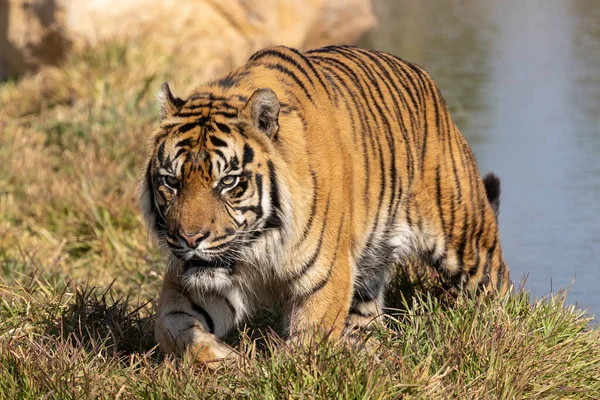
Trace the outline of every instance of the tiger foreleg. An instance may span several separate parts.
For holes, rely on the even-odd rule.
[[[352,295],[351,268],[347,258],[342,255],[314,269],[322,274],[314,273],[313,276],[305,276],[295,284],[296,297],[302,299],[294,303],[289,313],[290,329],[290,337],[294,340],[298,340],[305,343],[312,341],[312,333],[316,330],[320,330],[332,339],[339,339],[343,332],[351,301]]]
[[[238,353],[218,339],[233,326],[233,319],[223,314],[217,298],[210,298],[198,304],[165,280],[159,301],[155,327],[155,336],[161,350],[166,353],[173,353],[179,356],[205,364],[214,369],[222,359],[236,358]]]

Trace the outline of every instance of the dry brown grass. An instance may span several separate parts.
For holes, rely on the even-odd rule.
[[[150,242],[139,213],[136,195],[137,178],[145,158],[146,142],[157,118],[153,94],[166,79],[182,94],[207,77],[177,65],[177,54],[164,55],[140,43],[108,44],[76,54],[60,68],[50,68],[30,77],[0,84],[0,398],[201,398],[211,396],[238,398],[395,398],[400,397],[433,398],[597,398],[600,391],[600,332],[587,326],[590,320],[582,311],[564,305],[562,296],[532,304],[525,292],[482,303],[470,300],[448,309],[436,300],[419,295],[405,305],[386,331],[376,332],[379,346],[375,353],[317,339],[308,348],[286,347],[275,338],[249,339],[250,332],[236,336],[248,360],[238,365],[224,366],[215,373],[158,355],[152,335],[153,299],[157,293],[165,262]]]

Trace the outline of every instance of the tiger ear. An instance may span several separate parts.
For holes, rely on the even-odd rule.
[[[274,91],[268,88],[262,88],[256,90],[252,95],[244,107],[243,112],[245,114],[250,118],[254,127],[271,138],[276,134],[279,128],[278,118],[280,109],[280,103]]]
[[[172,94],[169,86],[167,82],[164,82],[159,93],[157,94],[158,104],[160,108],[161,112],[161,118],[163,119],[167,117],[175,114],[183,105],[185,101]]]

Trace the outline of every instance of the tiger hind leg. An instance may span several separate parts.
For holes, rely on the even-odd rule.
[[[372,330],[382,325],[384,314],[383,309],[385,292],[391,277],[392,268],[385,263],[366,267],[364,263],[359,268],[360,274],[357,279],[354,290],[352,302],[348,317],[346,321],[346,330],[350,332],[363,332]]]
[[[350,330],[366,331],[377,327],[381,321],[383,313],[383,292],[375,298],[371,300],[366,300],[356,296],[354,297],[348,318],[347,317],[346,328]]]

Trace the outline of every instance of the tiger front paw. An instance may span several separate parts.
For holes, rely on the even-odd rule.
[[[172,313],[158,320],[155,327],[155,332],[156,338],[161,350],[166,353],[172,353],[185,359],[204,364],[210,368],[215,369],[224,359],[233,360],[240,358],[234,349],[223,343],[214,335],[206,331],[204,327],[200,321],[192,316],[182,313]]]

